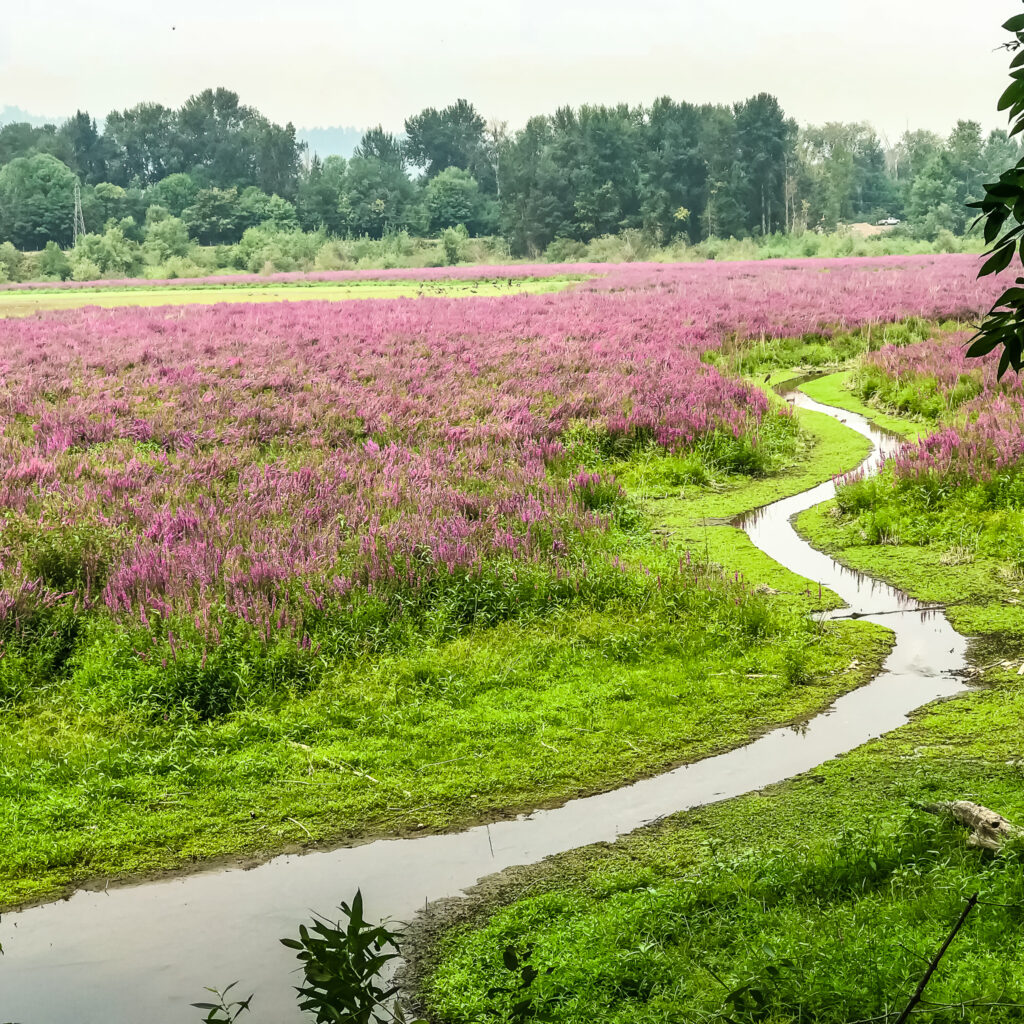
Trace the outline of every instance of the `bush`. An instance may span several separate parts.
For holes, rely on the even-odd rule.
[[[36,256],[35,267],[38,276],[50,280],[66,280],[72,276],[72,266],[65,254],[54,241],[47,241],[45,248]]]
[[[568,238],[560,237],[553,240],[544,251],[544,258],[547,263],[561,263],[576,262],[585,259],[587,252],[587,244]]]
[[[75,281],[89,281],[101,279],[103,275],[102,271],[98,265],[92,261],[83,256],[74,260],[72,264],[72,279]]]
[[[332,239],[325,242],[317,252],[314,263],[315,269],[319,271],[331,271],[351,269],[354,263],[349,259],[346,242]]]
[[[447,228],[441,233],[440,240],[445,259],[446,265],[455,265],[461,261],[465,244],[468,240],[468,233],[464,226],[460,225],[453,228]]]
[[[584,257],[587,262],[599,262],[614,263],[644,261],[650,259],[655,250],[655,245],[651,238],[642,231],[635,229],[627,229],[616,235],[607,234],[591,240],[586,247]]]
[[[26,262],[24,257],[14,246],[11,242],[7,241],[0,244],[0,273],[2,280],[16,282],[24,280],[23,271]]]
[[[151,219],[148,215],[145,233],[144,250],[151,262],[162,263],[173,257],[183,257],[188,254],[191,244],[185,224],[181,219],[167,215]],[[158,208],[154,207],[149,212]]]
[[[148,275],[157,280],[163,279],[192,278],[205,276],[210,272],[207,268],[196,263],[188,256],[173,256],[163,262],[150,268]]]
[[[252,273],[270,273],[312,269],[325,240],[322,232],[306,233],[297,230],[279,230],[268,222],[259,226],[246,229],[237,245],[231,248],[231,264]]]
[[[127,237],[122,226],[110,226],[102,235],[88,234],[80,238],[78,244],[71,252],[69,258],[75,280],[93,280],[103,276],[118,277],[131,277],[142,269],[142,247]]]

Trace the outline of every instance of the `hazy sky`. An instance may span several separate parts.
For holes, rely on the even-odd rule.
[[[0,107],[9,103],[40,114],[64,115],[82,107],[99,116],[146,98],[174,106],[206,86],[226,85],[275,120],[298,125],[378,123],[397,130],[410,112],[465,96],[485,114],[520,126],[528,116],[567,103],[647,102],[663,94],[696,102],[730,102],[758,91],[772,91],[798,121],[869,120],[892,138],[908,125],[946,132],[958,117],[974,118],[991,128],[1006,123],[993,109],[1006,75],[1007,54],[993,51],[1006,37],[998,25],[1022,8],[1016,0],[707,0],[388,0],[281,0],[138,2],[47,0],[46,4],[8,0],[0,24]]]

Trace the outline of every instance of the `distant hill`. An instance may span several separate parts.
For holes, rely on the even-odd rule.
[[[351,126],[331,126],[297,129],[296,135],[299,140],[307,143],[310,154],[315,154],[323,158],[333,155],[337,155],[347,158],[351,157],[352,153],[361,140],[364,130]]]
[[[27,123],[33,126],[37,127],[50,123],[58,125],[67,119],[67,115],[57,117],[36,115],[16,106],[5,105],[0,108],[0,126],[10,123]]]
[[[338,155],[349,158],[363,136],[363,129],[352,126],[329,126],[299,129],[296,133],[298,139],[308,144],[310,154],[316,154],[323,158],[333,155]],[[0,126],[11,123],[27,123],[36,127],[50,123],[59,125],[66,120],[68,115],[54,116],[45,116],[32,113],[18,106],[5,105],[0,107]]]

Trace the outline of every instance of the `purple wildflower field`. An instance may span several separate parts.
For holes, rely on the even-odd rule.
[[[965,356],[971,332],[958,332],[904,347],[888,346],[865,357],[864,378],[880,391],[883,401],[909,404],[909,410],[940,420],[938,428],[905,446],[888,460],[897,482],[910,482],[929,477],[972,483],[990,481],[995,475],[1018,468],[1024,458],[1024,389],[1019,378],[1011,373],[1000,382],[996,376],[999,355],[974,360]]]
[[[733,336],[789,335],[907,317],[968,317],[987,307],[999,284],[976,282],[976,258],[950,256],[774,263],[616,266],[594,281],[558,294],[454,299],[435,298],[77,311],[1,322],[0,501],[6,510],[0,623],[68,599],[147,629],[153,617],[185,616],[205,631],[225,611],[263,629],[303,637],[306,619],[367,594],[416,594],[446,578],[483,573],[494,565],[533,567],[578,588],[587,571],[580,540],[607,529],[618,486],[571,463],[565,432],[580,429],[620,452],[645,444],[676,453],[715,433],[756,442],[772,412],[764,392],[701,362],[701,354]],[[70,571],[39,571],[39,551],[52,561],[70,544],[76,560]],[[514,267],[516,273],[565,273],[566,267]],[[437,272],[436,277],[496,272],[489,267]],[[420,271],[371,276],[425,276]]]
[[[716,262],[681,264],[647,263],[607,264],[586,263],[485,265],[308,272],[283,272],[267,275],[246,273],[190,278],[160,279],[133,278],[84,281],[0,283],[0,291],[102,289],[244,285],[317,284],[383,280],[449,281],[580,276],[598,278],[588,286],[598,289],[647,287],[655,282],[666,281],[701,292],[711,285],[729,288],[754,276],[757,280],[777,283],[794,276],[801,278],[801,288],[809,287],[821,297],[827,292],[837,299],[847,294],[843,286],[818,289],[809,284],[810,275],[820,272],[854,280],[853,292],[869,299],[872,294],[882,302],[893,299],[913,302],[929,292],[953,288],[952,303],[967,298],[974,311],[974,303],[994,294],[990,287],[972,281],[979,264],[978,256],[963,254],[859,258]],[[853,310],[831,304],[825,312],[843,317],[856,313],[868,319],[887,320],[890,314],[884,308]],[[860,273],[894,272],[904,280],[900,284],[865,286]],[[778,315],[779,307],[764,312]]]

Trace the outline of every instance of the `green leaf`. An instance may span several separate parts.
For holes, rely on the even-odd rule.
[[[1000,359],[997,371],[997,380],[1001,380],[1009,367],[1012,356],[1009,347],[1004,347],[1004,350]]]
[[[979,203],[969,204],[973,206],[983,207],[988,200],[995,199],[1001,200],[1008,199],[1016,199],[1021,193],[1021,187],[1018,181],[1014,181],[1001,180],[997,182],[985,185],[987,199]]]
[[[993,274],[999,273],[1006,269],[1011,262],[1016,251],[1016,244],[1010,244],[998,249],[988,258],[979,271],[978,277],[987,276]]]
[[[1020,14],[1012,17],[1004,23],[1002,27],[1007,31],[1015,33],[1024,29],[1024,14]]]
[[[1024,88],[1019,81],[1014,80],[1004,91],[1000,97],[997,106],[997,111],[1002,111],[1008,109],[1021,100],[1024,95]]]
[[[985,334],[979,334],[967,350],[965,355],[969,358],[977,358],[982,357],[988,354],[1000,344],[1000,340],[998,336],[992,336]]]
[[[995,240],[1009,215],[1007,211],[1002,210],[993,213],[987,218],[984,230],[984,240],[987,245],[991,245]]]

